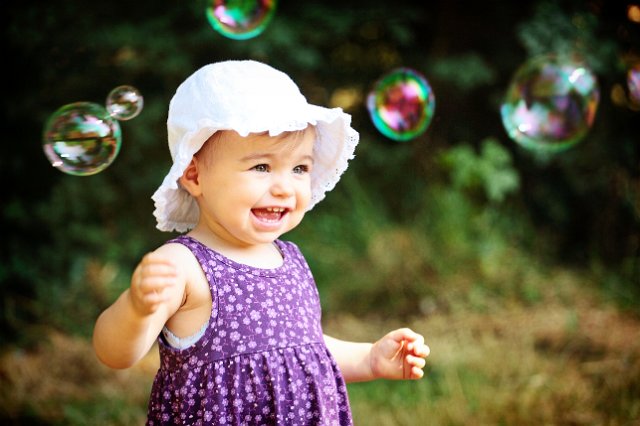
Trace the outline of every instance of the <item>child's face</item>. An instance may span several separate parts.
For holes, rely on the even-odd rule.
[[[308,130],[303,132],[287,133],[272,137],[267,134],[251,134],[245,138],[232,131],[225,131],[208,142],[211,146],[195,158],[199,163],[199,184],[203,195],[198,198],[201,218],[218,236],[233,244],[243,246],[270,243],[299,224],[309,204],[311,195],[311,182],[310,177],[313,161],[314,131]]]

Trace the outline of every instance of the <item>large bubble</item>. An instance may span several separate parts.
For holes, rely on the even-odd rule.
[[[206,15],[211,26],[222,35],[229,38],[239,40],[243,40],[255,37],[261,34],[265,29],[273,17],[276,9],[277,0],[207,0]]]
[[[138,89],[129,85],[122,85],[113,89],[108,95],[106,101],[106,106],[107,110],[112,117],[121,121],[129,120],[139,115],[143,107],[143,97]]]
[[[502,122],[509,136],[516,142],[525,148],[538,151],[557,152],[565,150],[582,140],[590,130],[594,121],[600,97],[599,89],[596,77],[590,69],[578,61],[549,56],[533,58],[521,66],[514,74],[501,108]]]
[[[407,141],[423,134],[433,119],[435,108],[435,96],[426,78],[418,72],[409,68],[403,67],[395,69],[381,77],[374,85],[367,98],[367,108],[373,123],[380,132],[391,139],[398,141]]]
[[[53,166],[65,173],[77,176],[86,176],[95,174],[107,168],[117,156],[121,146],[121,130],[118,121],[112,117],[102,105],[89,102],[77,102],[65,105],[53,113],[47,121],[43,133],[43,148],[46,156]]]

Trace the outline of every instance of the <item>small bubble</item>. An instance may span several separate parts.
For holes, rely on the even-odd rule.
[[[221,34],[226,37],[237,40],[243,40],[255,37],[261,34],[269,24],[274,15],[276,8],[277,0],[207,0],[206,15],[209,22],[212,27]]]
[[[627,84],[631,100],[636,104],[640,104],[640,63],[637,63],[630,68],[627,73]]]
[[[114,118],[121,121],[132,119],[139,115],[143,107],[143,97],[137,88],[129,85],[123,85],[115,88],[108,94],[106,101],[106,107],[110,115]]]

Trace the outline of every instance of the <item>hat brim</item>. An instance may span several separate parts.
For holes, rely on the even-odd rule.
[[[175,145],[177,149],[173,154],[173,164],[160,186],[152,196],[155,208],[154,215],[157,221],[157,228],[162,231],[186,232],[196,226],[199,216],[199,209],[195,200],[179,183],[180,178],[191,161],[192,157],[215,132],[223,130],[233,130],[245,137],[250,133],[258,133],[267,132],[272,136],[288,131],[301,130],[312,124],[316,129],[316,141],[314,145],[314,166],[311,176],[311,198],[308,210],[312,209],[316,204],[325,198],[327,192],[333,189],[348,166],[348,162],[354,157],[354,152],[360,136],[351,126],[351,116],[343,112],[342,108],[328,108],[307,104],[305,109],[299,110],[296,118],[288,117],[287,122],[277,123],[270,122],[268,126],[249,127],[238,125],[232,127],[204,119],[197,122],[195,128],[185,131]]]

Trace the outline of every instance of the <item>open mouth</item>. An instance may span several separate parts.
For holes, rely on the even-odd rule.
[[[265,208],[256,208],[252,209],[252,212],[256,218],[265,223],[276,223],[280,221],[288,211],[288,209],[280,207],[267,207]]]

